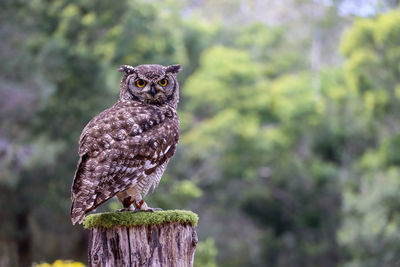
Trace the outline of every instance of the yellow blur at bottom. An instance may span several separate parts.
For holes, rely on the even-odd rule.
[[[52,263],[53,264],[47,263],[33,264],[34,267],[85,267],[86,265],[80,262],[72,261],[69,260],[65,261],[61,260],[57,260]]]

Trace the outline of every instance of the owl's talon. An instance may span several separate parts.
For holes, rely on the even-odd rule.
[[[142,210],[146,212],[151,212],[162,211],[162,209],[160,208],[147,208],[146,210]]]
[[[143,210],[143,212],[148,212],[153,213],[154,211],[154,210],[150,208],[150,209]]]
[[[120,212],[129,211],[129,209],[127,208],[123,208],[121,209],[117,209],[116,212]]]
[[[136,209],[135,208],[134,213],[141,212],[151,212],[151,210],[145,209]]]
[[[134,211],[135,213],[140,212],[151,212],[162,211],[162,209],[160,208],[148,208],[146,209],[135,209]]]
[[[149,208],[152,209],[153,212],[158,211],[163,211],[163,209],[159,208]]]

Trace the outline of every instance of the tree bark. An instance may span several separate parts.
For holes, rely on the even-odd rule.
[[[89,238],[89,266],[100,266],[104,267],[121,266],[172,266],[185,267],[193,266],[194,255],[198,240],[197,235],[194,229],[191,225],[174,222],[172,223],[165,223],[157,225],[103,228],[105,227],[94,227],[90,229]]]

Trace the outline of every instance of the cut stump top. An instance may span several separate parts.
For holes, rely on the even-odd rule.
[[[88,215],[83,223],[85,228],[88,229],[96,227],[103,227],[107,228],[118,227],[129,227],[147,225],[160,225],[166,223],[171,223],[188,224],[192,226],[197,226],[198,220],[198,215],[190,211],[184,210],[165,210],[167,211],[145,212],[136,212],[131,211],[117,212],[111,212],[92,214]]]

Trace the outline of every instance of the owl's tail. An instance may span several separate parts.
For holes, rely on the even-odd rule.
[[[79,224],[83,223],[85,216],[85,205],[82,203],[75,200],[72,203],[70,216],[71,214],[71,220],[74,225],[78,222]]]

